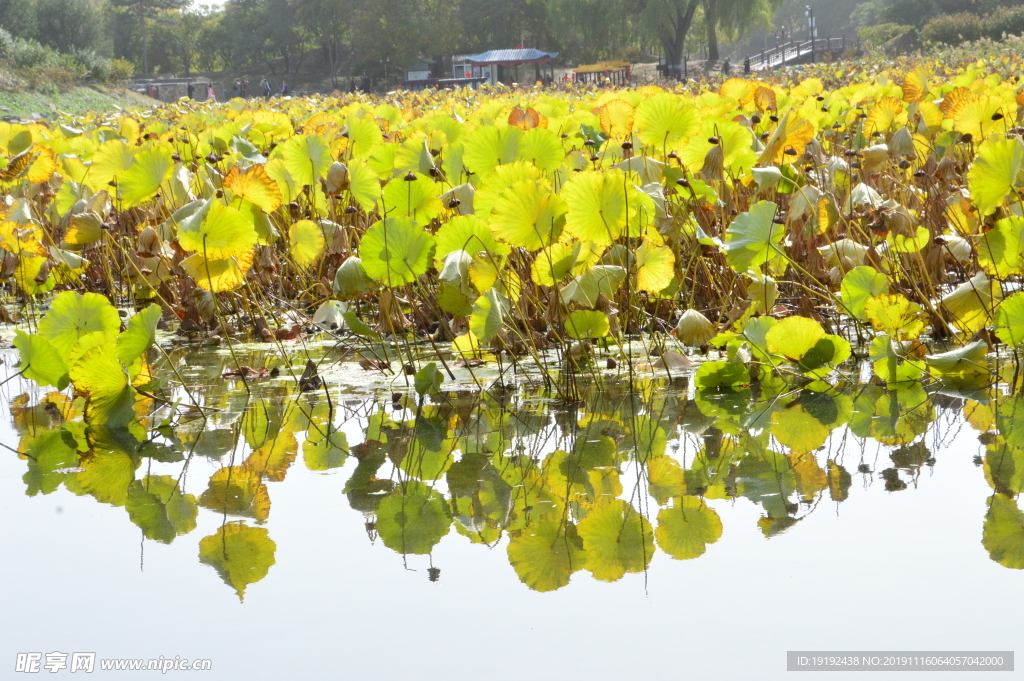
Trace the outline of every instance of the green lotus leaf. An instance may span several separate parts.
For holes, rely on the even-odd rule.
[[[371,278],[381,281],[386,285],[393,287],[412,282],[429,268],[435,245],[434,237],[422,229],[415,220],[409,217],[394,217],[378,221],[363,235],[359,248],[359,255],[364,269]]]
[[[492,287],[479,297],[474,304],[472,313],[469,322],[471,331],[481,344],[487,345],[501,329],[503,325],[505,316],[508,312],[508,301],[496,289]]]
[[[984,232],[977,240],[978,263],[989,276],[1000,279],[1024,272],[1024,218],[1013,216],[998,221],[994,227]]]
[[[550,173],[562,165],[565,157],[565,151],[560,138],[553,130],[538,127],[525,131],[520,140],[517,158],[531,163],[543,173]]]
[[[626,278],[626,271],[623,267],[611,265],[598,265],[589,269],[583,274],[576,277],[560,290],[560,299],[564,304],[573,303],[588,308],[592,308],[597,304],[599,295],[603,295],[610,300]]]
[[[175,163],[171,157],[172,152],[168,146],[160,144],[147,147],[136,153],[132,164],[125,172],[121,173],[118,182],[118,193],[125,207],[131,207],[141,205],[150,199],[159,191],[162,184],[170,178]]]
[[[116,354],[121,363],[127,367],[131,366],[152,346],[156,339],[156,330],[162,314],[162,308],[154,302],[136,314],[129,320],[126,330],[117,336]]]
[[[568,334],[571,338],[577,339],[600,338],[608,335],[610,328],[608,316],[603,312],[595,310],[578,310],[571,313],[565,321],[565,327]]]
[[[427,176],[416,175],[416,180],[410,180],[405,176],[394,178],[385,185],[381,198],[381,208],[389,217],[404,216],[414,219],[417,224],[426,225],[443,211],[443,207],[438,196],[438,185]]]
[[[421,395],[430,394],[440,392],[440,388],[444,380],[444,375],[435,362],[431,362],[427,364],[414,375],[414,387],[417,393]]]
[[[314,186],[320,178],[326,174],[331,164],[334,160],[330,150],[323,138],[317,135],[294,136],[278,148],[280,156],[284,162],[284,166],[293,180],[300,186]]]
[[[995,314],[995,333],[1000,340],[1012,348],[1015,348],[1024,342],[1024,293],[1017,293],[1002,301],[996,309]]]
[[[761,267],[779,256],[778,248],[785,234],[785,226],[773,223],[778,207],[774,202],[760,201],[753,205],[750,210],[735,217],[727,229],[723,247],[729,266],[739,273],[744,273],[752,269]]]
[[[982,216],[988,215],[996,210],[1013,189],[1017,181],[1018,174],[1024,169],[1024,144],[1017,137],[1003,140],[989,140],[982,144],[968,173],[968,185],[972,200]]]
[[[561,194],[567,204],[566,229],[575,237],[601,245],[609,245],[622,233],[636,214],[640,194],[627,179],[626,174],[622,170],[610,169],[603,172],[592,170],[575,173],[563,187]]]
[[[178,229],[178,243],[184,249],[211,260],[222,260],[245,255],[251,251],[257,240],[257,235],[251,215],[212,199],[206,206],[180,222]]]
[[[128,374],[118,358],[113,343],[104,343],[87,350],[71,362],[69,374],[76,390],[87,397],[86,421],[93,425],[112,427],[121,427],[130,423],[135,416],[134,407],[136,393],[130,383]]]
[[[502,255],[507,254],[510,250],[509,246],[496,241],[492,232],[485,221],[473,215],[458,215],[442,225],[435,235],[437,243],[434,259],[441,260],[450,253],[457,250],[465,251],[471,255],[484,251],[495,254]]]
[[[852,269],[844,276],[841,286],[841,299],[847,313],[861,320],[866,320],[864,309],[866,303],[871,297],[889,294],[888,278],[870,266],[860,266]]]
[[[568,208],[565,200],[559,195],[552,192],[546,184],[532,180],[519,180],[508,186],[497,198],[490,213],[489,223],[495,237],[511,245],[525,248],[532,251],[551,245],[561,234]]]
[[[37,334],[28,334],[18,328],[15,332],[13,343],[20,353],[22,375],[31,380],[35,381],[40,385],[52,385],[63,391],[69,379],[68,374],[68,365],[61,355],[45,337]]]
[[[743,363],[718,360],[702,362],[694,377],[694,382],[699,388],[712,390],[733,389],[750,384],[751,380],[750,375]]]
[[[473,172],[478,175],[481,179],[499,166],[510,163],[518,157],[523,131],[513,126],[498,127],[491,125],[481,125],[468,135],[464,144],[463,163]]]
[[[50,342],[62,358],[66,360],[70,358],[71,350],[80,339],[91,334],[101,334],[113,338],[119,332],[121,322],[117,311],[104,296],[94,293],[81,294],[71,291],[65,291],[56,296],[48,312],[39,324],[38,333]]]
[[[644,100],[637,106],[634,124],[637,136],[643,144],[652,147],[663,155],[676,148],[686,146],[701,130],[701,118],[696,108],[687,104],[686,100],[677,95],[669,93],[659,93]]]

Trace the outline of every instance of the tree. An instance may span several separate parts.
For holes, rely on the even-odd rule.
[[[641,17],[648,30],[655,35],[661,44],[665,54],[666,64],[671,72],[677,73],[682,60],[685,41],[692,24],[700,0],[648,0],[642,11]]]
[[[702,0],[705,27],[707,34],[708,60],[716,61],[720,58],[718,46],[718,32],[724,32],[732,38],[741,36],[754,24],[769,25],[776,9],[782,4],[782,0]]]
[[[36,39],[41,43],[63,53],[71,53],[77,50],[90,50],[99,51],[104,40],[104,28],[101,14],[95,6],[86,0],[37,0],[35,4],[36,18]]]
[[[35,4],[30,0],[0,0],[0,25],[15,37],[30,38],[36,36],[37,16]]]
[[[137,29],[142,33],[142,54],[143,72],[145,76],[149,77],[149,24],[159,17],[161,13],[181,11],[191,5],[191,0],[109,0],[112,7],[133,18]]]

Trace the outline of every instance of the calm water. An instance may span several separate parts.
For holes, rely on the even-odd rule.
[[[960,397],[917,388],[890,393],[872,385],[826,394],[784,390],[775,394],[695,395],[684,380],[645,375],[632,392],[612,379],[582,388],[578,403],[554,400],[537,384],[480,394],[462,390],[428,397],[421,406],[402,378],[384,378],[347,363],[327,374],[331,400],[321,390],[295,397],[290,378],[256,380],[251,398],[240,382],[219,378],[229,362],[225,354],[207,350],[178,365],[209,417],[161,409],[124,432],[87,431],[74,404],[15,378],[1,388],[0,529],[4,625],[0,679],[26,677],[13,672],[17,652],[97,652],[97,658],[210,658],[214,679],[359,678],[460,679],[785,678],[786,650],[1014,650],[1024,635],[1024,520],[1015,497],[1024,485],[1024,403],[994,392]],[[92,678],[153,678],[157,672],[97,672]],[[878,680],[898,674],[851,673]],[[17,355],[3,352],[7,371]]]

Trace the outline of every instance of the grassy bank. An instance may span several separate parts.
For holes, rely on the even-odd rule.
[[[55,109],[63,112],[76,114],[91,111],[105,111],[112,110],[116,107],[124,108],[152,105],[152,100],[127,89],[103,86],[76,86],[59,91],[46,92],[24,89],[0,90],[0,107],[6,107],[10,111],[0,111],[4,115],[14,115],[27,117],[32,113],[46,114]]]

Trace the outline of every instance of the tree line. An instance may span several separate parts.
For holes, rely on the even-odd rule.
[[[567,63],[589,63],[597,60],[662,55],[669,64],[678,64],[700,42],[710,60],[720,59],[720,42],[736,39],[757,26],[770,31],[774,15],[802,14],[806,0],[229,0],[221,7],[205,6],[189,0],[0,0],[0,25],[15,36],[34,39],[61,52],[76,53],[89,49],[102,56],[126,58],[143,74],[206,72],[225,70],[292,77],[298,72],[330,74],[336,85],[339,76],[396,74],[423,56],[441,63],[450,55],[523,45],[560,53]],[[858,4],[810,0],[823,14],[845,7],[865,23],[900,20],[903,24],[960,8],[976,9],[982,4],[1017,4],[1023,0],[870,0]]]

